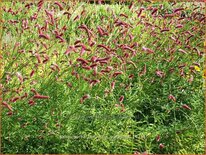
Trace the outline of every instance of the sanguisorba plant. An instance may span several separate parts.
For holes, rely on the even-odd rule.
[[[204,103],[203,86],[204,70],[203,66],[204,32],[205,17],[204,12],[205,7],[203,3],[176,3],[141,1],[128,3],[100,4],[90,4],[85,2],[47,1],[41,0],[37,2],[5,2],[1,3],[3,29],[1,34],[2,46],[3,73],[0,86],[3,94],[2,111],[2,153],[133,153],[143,152],[148,153],[204,153]]]

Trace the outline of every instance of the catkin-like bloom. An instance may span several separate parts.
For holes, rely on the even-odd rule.
[[[38,95],[34,95],[33,98],[36,99],[49,99],[49,96],[47,96],[36,94]]]
[[[188,110],[192,110],[191,109],[187,104],[183,104],[182,107],[183,108]]]
[[[120,95],[119,102],[122,103],[124,99],[124,98],[123,94],[121,97]]]

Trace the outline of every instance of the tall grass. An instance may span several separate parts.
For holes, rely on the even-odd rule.
[[[2,147],[3,153],[135,153],[172,153],[179,154],[204,153],[204,114],[203,69],[204,55],[203,50],[205,17],[203,12],[205,7],[202,3],[151,3],[147,2],[128,5],[119,3],[102,5],[90,4],[83,2],[40,2],[2,2],[2,11],[3,28],[1,37],[2,43],[2,54],[4,67],[1,82],[3,97],[2,126]]]

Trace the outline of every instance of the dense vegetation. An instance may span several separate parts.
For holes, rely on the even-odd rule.
[[[203,90],[204,64],[204,50],[205,19],[204,12],[205,6],[201,3],[186,3],[148,2],[125,4],[90,4],[83,2],[50,2],[42,1],[34,2],[5,2],[1,3],[2,15],[1,47],[2,52],[1,59],[3,66],[1,79],[2,99],[2,153],[133,153],[143,152],[150,153],[173,153],[177,154],[204,153],[204,94]]]

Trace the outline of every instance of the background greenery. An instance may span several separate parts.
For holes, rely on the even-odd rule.
[[[8,115],[9,109],[3,108],[2,114],[2,153],[126,153],[145,152],[150,153],[172,153],[177,154],[204,153],[204,117],[203,66],[204,57],[203,53],[204,31],[204,25],[205,21],[201,21],[205,7],[200,3],[169,3],[165,2],[147,3],[135,3],[131,9],[125,4],[99,5],[80,2],[61,2],[63,10],[52,2],[45,2],[38,12],[37,1],[28,9],[24,6],[32,2],[4,2],[0,6],[4,9],[2,13],[3,27],[1,35],[4,67],[1,85],[3,92],[3,100],[12,106],[13,111],[12,115]],[[82,57],[89,61],[92,56],[105,57],[112,56],[108,63],[97,67],[99,72],[108,66],[112,66],[114,70],[107,74],[92,76],[93,71],[83,69],[76,60],[79,56],[79,52],[72,52],[68,55],[64,54],[68,46],[72,45],[79,39],[89,50]],[[37,24],[44,27],[45,21],[49,19],[44,10],[55,10],[54,15],[58,28],[54,25],[49,25],[48,30],[43,32],[50,35],[50,41],[39,37]],[[139,45],[132,48],[137,52],[135,56],[129,56],[125,61],[121,60],[127,52],[117,45],[124,44],[130,46],[135,43]],[[35,88],[38,93],[51,97],[44,100],[37,99],[34,106],[29,106],[28,101],[34,96],[30,88]],[[95,46],[90,46],[85,31],[78,28],[83,23],[94,33]],[[184,11],[171,18],[164,18],[164,14],[171,13],[178,7],[183,7]],[[48,63],[38,63],[34,53],[39,53],[43,61],[45,54],[50,57]],[[103,44],[112,49],[116,49],[115,54],[107,54],[103,48],[99,48],[97,44]],[[91,87],[84,77],[101,80],[96,86]],[[115,26],[116,18],[132,26],[127,28]],[[65,42],[61,43],[55,38],[54,30],[61,32]],[[97,26],[101,26],[110,35],[101,37],[98,33]],[[150,7],[158,8],[157,14],[161,16],[157,18],[151,15],[152,10],[145,10]],[[123,104],[125,108],[124,112],[115,104],[119,104],[119,97],[124,96]],[[12,102],[12,98],[24,95],[24,93],[28,93],[28,97]],[[190,49],[184,44],[189,36],[187,30],[193,34],[189,42]],[[23,30],[22,24],[23,20],[28,20],[29,29]],[[52,64],[58,64],[60,72],[51,70]],[[144,51],[143,46],[153,50],[154,54],[148,54]],[[25,82],[21,83],[16,75],[18,71],[23,77]],[[90,97],[81,104],[80,99],[87,93]],[[179,65],[185,64],[184,71],[185,76],[180,76],[181,69]],[[164,77],[157,77],[156,70],[164,71]],[[137,17],[140,7],[145,8],[141,15],[146,17]],[[111,76],[116,71],[124,72],[115,78]],[[35,20],[29,20],[35,12],[39,17]],[[167,97],[171,94],[176,98],[176,103]],[[147,70],[144,75],[139,76],[145,65]],[[179,38],[180,44],[171,39],[171,36]],[[63,14],[66,10],[72,15],[68,18]],[[79,74],[79,79],[72,75],[73,70]],[[111,92],[111,84],[115,80],[115,89]],[[161,32],[165,27],[171,29],[167,32]],[[34,76],[30,77],[31,70],[35,70]],[[191,110],[182,108],[185,103]],[[199,18],[194,15],[198,12],[202,13]],[[9,8],[18,13],[12,15]],[[177,24],[182,24],[183,28],[176,28]],[[184,49],[186,54],[179,52],[179,49]],[[133,36],[133,40],[129,40],[129,33]],[[194,47],[201,51],[199,56]],[[119,15],[122,13],[126,14],[129,18]],[[121,32],[127,29],[126,36]],[[177,20],[183,16],[185,20]],[[187,81],[193,77],[192,83]],[[199,67],[193,63],[200,63]],[[66,26],[66,31],[61,29]],[[73,20],[79,15],[79,19]],[[110,90],[110,94],[104,93]],[[48,45],[46,49],[43,44]],[[67,83],[72,84],[70,88]],[[16,20],[16,24],[11,23]],[[133,78],[128,77],[133,74]],[[113,43],[116,39],[117,44]],[[70,60],[73,64],[69,65]],[[85,13],[81,15],[84,9]],[[17,93],[19,89],[23,90]],[[153,26],[155,29],[153,34]],[[19,43],[18,47],[14,47]],[[163,144],[164,148],[160,148]]]

